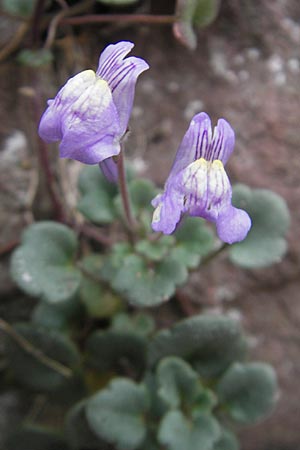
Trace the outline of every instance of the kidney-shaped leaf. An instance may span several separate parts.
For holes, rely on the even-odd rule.
[[[80,271],[75,267],[74,260],[77,249],[77,241],[74,232],[66,226],[53,222],[47,221],[37,223],[30,226],[23,234],[22,239],[21,246],[14,251],[11,261],[11,273],[14,280],[23,291],[30,295],[37,297],[42,297],[45,301],[52,302],[59,302],[69,300],[77,292],[80,282]]]
[[[236,363],[228,369],[218,384],[217,389],[220,401],[224,403],[232,418],[239,422],[247,424],[252,423],[257,421],[269,413],[272,409],[275,403],[277,395],[277,383],[275,373],[271,366],[263,363],[250,363],[246,364]]]
[[[236,185],[233,191],[233,202],[235,206],[245,209],[249,214],[252,220],[252,228],[244,241],[235,244],[230,247],[229,253],[231,261],[240,266],[247,268],[254,268],[265,267],[277,262],[280,262],[287,249],[287,243],[285,238],[290,222],[290,214],[285,200],[277,194],[271,191],[264,189],[251,189],[243,185]]]
[[[146,262],[140,255],[131,254],[124,258],[120,267],[115,273],[111,280],[111,284],[114,290],[124,297],[132,304],[136,306],[143,307],[155,306],[169,299],[174,293],[177,285],[182,284],[187,278],[187,273],[186,269],[179,261],[172,259],[167,259],[150,266]]]
[[[199,379],[199,374],[193,370],[191,366],[181,359],[176,357],[167,357],[160,361],[157,370],[157,374],[158,394],[167,406],[173,409],[176,408],[193,403],[202,389]]]
[[[158,436],[159,442],[169,450],[212,450],[215,442],[217,441],[220,435],[220,428],[218,423],[211,415],[203,414],[199,414],[196,418],[188,420],[180,410],[174,410],[167,413],[164,417],[160,425]]]
[[[197,371],[201,376],[206,377],[217,376],[228,367],[231,362],[243,358],[246,346],[238,322],[228,317],[207,314],[183,320],[168,330],[164,330],[157,333],[150,344],[149,349],[149,362],[151,365],[155,364],[162,358],[171,355],[178,356],[188,361]]]
[[[204,221],[194,217],[188,217],[177,230],[175,234],[176,240],[175,246],[171,253],[171,254],[174,259],[178,259],[189,268],[196,268],[201,261],[201,258],[209,253],[214,247],[214,236],[212,231],[206,226]]]
[[[87,418],[89,425],[95,434],[106,441],[112,444],[119,450],[133,450],[138,448],[146,437],[146,425],[144,416],[148,409],[148,396],[145,387],[125,378],[116,378],[110,383],[108,387],[90,398],[87,403],[86,410]]]

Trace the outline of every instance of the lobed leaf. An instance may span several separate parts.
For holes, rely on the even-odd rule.
[[[188,361],[199,374],[204,377],[212,377],[220,375],[232,362],[243,358],[245,353],[246,347],[245,340],[243,336],[238,322],[228,317],[205,314],[183,320],[167,330],[163,330],[157,333],[149,344],[149,362],[151,366],[155,365],[159,360],[167,356],[178,356]]]
[[[264,189],[251,189],[243,185],[236,185],[233,190],[233,202],[235,206],[245,209],[249,214],[252,220],[252,227],[244,241],[232,245],[229,250],[229,255],[232,262],[240,266],[247,268],[253,268],[266,267],[270,265],[281,261],[287,249],[287,243],[285,238],[290,222],[290,214],[285,200],[277,194],[271,191]]]
[[[192,269],[197,267],[200,263],[202,257],[207,255],[214,247],[214,234],[205,224],[204,219],[203,221],[198,218],[192,217],[188,217],[177,230],[175,234],[176,242],[174,249],[170,252],[172,257],[181,261],[187,268]]]
[[[246,424],[256,422],[266,415],[270,413],[275,403],[277,395],[277,384],[275,372],[271,366],[263,363],[248,363],[248,364],[234,363],[226,372],[220,381],[217,387],[217,391],[220,401],[225,404],[229,413],[234,420]]]
[[[193,370],[190,365],[181,359],[176,357],[167,357],[161,360],[157,368],[157,375],[158,395],[170,409],[180,408],[193,403],[203,388],[200,383],[198,373]]]
[[[186,281],[188,275],[186,269],[181,263],[176,260],[168,259],[162,261],[152,266],[147,265],[143,258],[134,254],[132,254],[124,258],[122,265],[111,281],[113,289],[128,300],[132,305],[142,307],[154,306],[168,300],[174,294],[176,287]]]
[[[115,446],[119,450],[135,450],[141,445],[146,436],[146,430],[145,415],[149,407],[148,396],[145,386],[124,378],[116,378],[110,383],[108,387],[91,397],[87,402],[86,411],[88,423],[91,428],[96,435]]]
[[[77,241],[74,232],[66,226],[54,222],[46,221],[33,224],[23,233],[21,245],[14,251],[11,261],[11,273],[12,277],[19,287],[26,293],[35,297],[40,297],[44,300],[53,303],[63,302],[72,298],[76,293],[80,284],[81,274],[74,264],[74,260],[77,250]]]
[[[169,450],[213,450],[215,442],[220,438],[220,427],[217,421],[211,415],[205,414],[199,414],[197,418],[189,419],[179,410],[174,410],[167,413],[161,422],[158,434],[158,441]]]

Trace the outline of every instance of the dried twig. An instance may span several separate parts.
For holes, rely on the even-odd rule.
[[[59,362],[50,358],[46,355],[40,350],[32,345],[29,341],[15,331],[15,330],[9,323],[4,320],[0,318],[0,329],[12,338],[25,352],[29,354],[40,362],[44,365],[66,378],[71,378],[73,373],[71,369]]]

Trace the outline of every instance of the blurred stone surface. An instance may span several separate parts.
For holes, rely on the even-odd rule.
[[[219,117],[225,117],[236,131],[236,148],[228,168],[232,181],[242,182],[254,187],[271,189],[283,196],[288,203],[292,218],[289,240],[290,248],[287,256],[281,263],[265,270],[247,271],[231,266],[224,257],[192,276],[187,292],[197,311],[213,308],[239,316],[252,339],[253,347],[251,351],[254,358],[272,363],[278,374],[281,392],[277,410],[265,422],[241,431],[242,450],[295,450],[300,448],[299,426],[300,406],[298,382],[300,370],[300,306],[299,302],[300,276],[300,242],[299,238],[300,218],[300,134],[299,130],[300,104],[300,6],[297,0],[278,0],[271,2],[223,1],[219,17],[212,26],[198,33],[198,47],[195,52],[188,51],[174,40],[170,27],[128,27],[94,28],[92,33],[86,32],[78,37],[80,63],[76,63],[76,52],[69,52],[69,59],[74,56],[76,71],[89,67],[95,68],[100,50],[109,42],[128,39],[137,43],[133,53],[149,61],[151,69],[142,75],[137,85],[134,113],[130,124],[131,132],[126,144],[128,155],[139,163],[145,174],[162,186],[171,166],[173,158],[192,115],[202,109],[209,113],[215,123]],[[1,243],[17,238],[24,223],[24,214],[31,177],[30,172],[14,162],[14,158],[4,157],[6,170],[0,165],[1,190],[5,176],[4,191],[1,195],[0,225],[1,229]],[[12,97],[18,95],[12,89],[16,68],[12,61],[0,74],[9,115],[1,111],[1,131],[5,122],[11,134],[18,126],[18,116],[14,114]],[[51,83],[45,83],[44,90],[50,97],[65,80],[64,58],[60,57]],[[23,158],[23,150],[19,149],[16,154]],[[1,143],[5,153],[6,144]]]

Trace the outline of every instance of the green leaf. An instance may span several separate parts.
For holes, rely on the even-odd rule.
[[[229,255],[232,262],[240,266],[247,268],[254,268],[265,267],[281,261],[287,249],[287,243],[285,238],[290,222],[290,214],[285,200],[277,194],[271,191],[263,189],[251,189],[243,185],[236,185],[233,190],[233,204],[238,207],[246,210],[249,214],[252,220],[252,227],[248,235],[244,241],[232,245],[229,250]]]
[[[220,4],[220,0],[179,0],[177,3],[176,14],[177,20],[173,27],[174,34],[181,42],[189,48],[195,49],[197,45],[197,38],[192,26],[200,28],[210,25],[215,19],[218,13]]]
[[[184,407],[184,405],[189,405],[194,402],[202,389],[199,379],[198,373],[193,370],[190,365],[181,359],[176,357],[167,357],[160,361],[157,370],[158,396],[172,409],[177,408]]]
[[[100,371],[125,371],[129,369],[139,374],[144,370],[146,361],[146,342],[143,337],[133,333],[109,330],[107,331],[97,331],[90,335],[87,341],[86,348],[89,364]]]
[[[216,396],[214,392],[207,388],[204,388],[198,395],[192,410],[193,414],[197,415],[199,413],[211,413],[214,407],[217,405],[218,401]]]
[[[235,435],[230,431],[222,427],[221,432],[221,436],[218,441],[214,444],[213,450],[239,450],[239,444],[237,439]]]
[[[6,350],[7,359],[17,381],[30,388],[36,390],[51,391],[59,388],[66,380],[64,376],[42,362],[35,356],[25,350],[10,337],[7,341]],[[73,343],[64,335],[56,331],[45,328],[39,328],[31,324],[18,324],[14,326],[15,331],[27,340],[38,350],[51,359],[60,363],[69,368],[75,367],[79,362],[79,355]]]
[[[21,51],[20,51],[17,56],[17,60],[20,64],[36,68],[50,63],[53,59],[54,58],[52,52],[48,49],[40,49],[34,50],[26,49]]]
[[[32,425],[27,425],[19,428],[14,431],[8,438],[5,444],[5,449],[8,450],[53,450],[68,450],[69,448],[64,440],[58,433],[53,430],[43,427]]]
[[[152,365],[156,364],[160,359],[171,355],[180,357],[188,361],[197,371],[202,377],[210,377],[217,376],[225,370],[231,362],[238,360],[244,357],[245,349],[245,341],[242,335],[238,322],[228,317],[215,315],[204,314],[181,321],[168,330],[163,330],[157,333],[152,340],[149,347],[149,363]]]
[[[72,449],[77,450],[81,450],[81,448],[87,448],[96,450],[100,448],[103,450],[105,443],[101,441],[99,437],[94,434],[90,428],[87,421],[85,411],[87,401],[83,400],[72,407],[72,408],[68,413],[66,417],[64,431],[65,429],[65,435],[68,442]]]
[[[48,303],[43,301],[38,303],[33,312],[32,318],[32,322],[37,325],[47,328],[63,331],[67,330],[70,321],[78,314],[80,310],[80,306],[76,297],[68,301],[61,303]]]
[[[81,194],[81,197],[77,206],[78,210],[89,220],[98,224],[103,224],[112,223],[116,218],[116,212],[114,206],[114,198],[117,194],[117,188],[115,184],[108,181],[104,176],[98,166],[86,166],[81,172],[79,178],[78,187]]]
[[[140,179],[134,179],[129,181],[128,190],[132,205],[133,214],[138,220],[142,226],[147,232],[151,230],[151,219],[153,211],[151,204],[152,199],[156,196],[158,191],[155,186],[150,180]],[[119,194],[115,201],[115,206],[118,211],[119,216],[123,217],[124,213],[123,208],[121,197]]]
[[[21,246],[14,251],[11,261],[11,274],[14,280],[21,289],[28,294],[37,297],[42,297],[42,299],[51,303],[62,302],[68,300],[74,296],[79,288],[80,280],[80,271],[75,267],[74,260],[77,250],[77,242],[76,237],[72,230],[65,226],[54,222],[40,222],[32,225],[23,233]]]
[[[180,260],[187,268],[192,269],[197,267],[200,263],[202,257],[207,255],[214,247],[214,234],[205,224],[205,222],[198,218],[194,217],[188,217],[178,229],[175,234],[176,240],[175,248],[171,252],[171,257]]]
[[[203,414],[199,414],[198,417],[193,420],[188,420],[180,410],[174,410],[167,413],[164,417],[160,425],[158,436],[159,442],[169,450],[212,450],[215,442],[219,439],[220,433],[220,428],[218,423],[211,415]]]
[[[112,381],[106,389],[96,394],[88,400],[86,410],[87,418],[89,425],[96,435],[115,446],[119,450],[133,450],[138,448],[142,443],[146,436],[146,432],[145,415],[148,409],[148,395],[145,386],[136,383],[128,379],[122,378],[117,378]]]
[[[152,212],[153,208],[152,209],[151,203],[152,199],[157,195],[158,191],[154,184],[150,180],[140,179],[135,179],[130,182],[129,187],[129,193],[131,197],[132,202],[137,214],[141,211],[139,210],[148,209]]]
[[[80,290],[80,296],[83,303],[89,316],[96,318],[106,318],[112,316],[123,307],[121,299],[101,284],[100,279],[100,272],[103,262],[101,255],[96,254],[92,254],[82,259],[81,264],[83,271],[83,275]]]
[[[155,328],[155,322],[153,318],[149,315],[145,313],[137,313],[133,315],[129,315],[125,313],[120,313],[113,316],[112,323],[111,327],[113,331],[122,332],[135,333],[143,337],[148,337],[154,332]]]
[[[141,307],[154,306],[168,300],[174,294],[176,287],[186,281],[187,277],[187,273],[186,269],[180,262],[171,259],[167,259],[152,266],[148,266],[141,256],[132,254],[123,259],[123,264],[114,277],[111,282],[112,287],[121,295],[122,295],[133,305]]]
[[[1,4],[3,11],[4,11],[10,14],[23,17],[29,17],[33,14],[35,4],[35,0],[2,0]]]
[[[161,238],[155,241],[143,240],[137,242],[135,246],[136,252],[145,257],[151,261],[159,261],[163,259],[168,255],[170,248],[174,243],[174,236],[162,236]],[[172,258],[175,259],[177,258]]]
[[[196,6],[193,17],[193,22],[195,26],[200,28],[205,27],[211,24],[216,18],[218,14],[220,6],[220,0],[196,0]]]
[[[111,252],[106,258],[104,258],[103,264],[100,273],[100,275],[103,280],[111,282],[122,266],[123,264],[124,258],[131,254],[132,250],[130,245],[126,242],[122,242],[116,244],[112,247]]]
[[[277,396],[277,384],[275,372],[271,366],[263,363],[252,363],[244,364],[236,363],[228,369],[220,381],[217,387],[217,391],[220,401],[224,403],[229,413],[234,420],[245,424],[249,424],[259,420],[270,413],[275,404]]]

